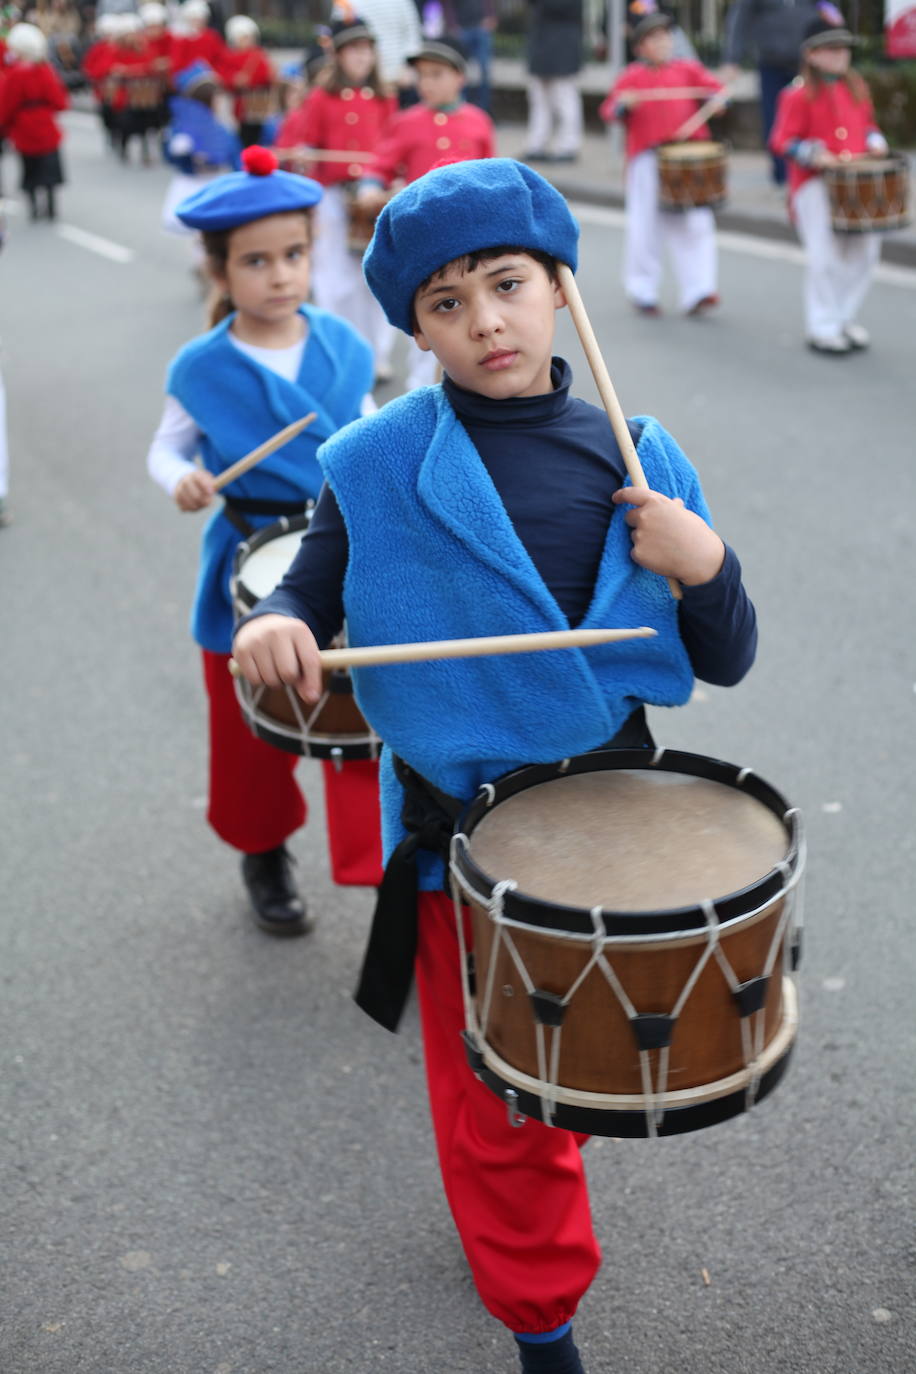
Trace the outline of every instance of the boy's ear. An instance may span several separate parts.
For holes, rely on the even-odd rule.
[[[554,301],[555,309],[559,310],[567,307],[567,299],[558,281],[554,285]]]
[[[427,340],[424,334],[419,330],[414,330],[413,337],[420,350],[425,352],[432,351],[432,346]]]

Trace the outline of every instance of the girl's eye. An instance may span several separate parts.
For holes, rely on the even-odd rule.
[[[303,255],[304,250],[300,247],[296,247],[289,250],[287,256],[290,261],[298,261]]]
[[[263,265],[265,261],[264,257],[261,255],[252,255],[244,260],[244,266],[258,267]]]

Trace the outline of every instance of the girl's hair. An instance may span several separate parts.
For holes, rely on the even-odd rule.
[[[230,296],[217,278],[225,278],[230,242],[234,229],[218,231],[202,231],[201,237],[206,257],[207,267],[211,281],[211,287],[207,302],[207,328],[212,329],[234,311],[235,307]],[[306,221],[308,242],[311,243],[312,233],[312,209],[305,209],[301,212]]]
[[[807,94],[810,100],[814,100],[827,84],[821,72],[807,60],[803,53],[800,76]],[[868,85],[860,74],[851,67],[838,79],[846,84],[855,102],[861,102],[869,98]]]
[[[339,94],[344,89],[353,85],[346,75],[340,62],[338,52],[333,52],[326,64],[320,68],[314,78],[313,84],[324,88],[331,94]],[[386,97],[391,93],[391,89],[382,79],[379,73],[377,55],[370,72],[362,84],[371,89],[375,97]]]

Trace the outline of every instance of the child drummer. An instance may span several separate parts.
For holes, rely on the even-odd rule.
[[[807,27],[802,47],[802,76],[781,94],[770,142],[772,151],[788,159],[790,210],[806,252],[804,298],[806,341],[812,350],[831,357],[867,348],[870,335],[856,319],[880,253],[880,241],[876,233],[837,234],[833,229],[824,171],[870,154],[881,156],[888,153],[888,144],[876,124],[866,82],[849,68],[854,38],[834,4],[822,4]]]
[[[678,139],[679,130],[698,109],[703,98],[679,93],[689,91],[708,92],[711,97],[725,88],[697,59],[674,58],[673,19],[657,9],[653,0],[632,0],[628,13],[628,33],[636,59],[620,74],[599,110],[604,121],[620,120],[626,125],[626,217],[623,280],[626,293],[637,312],[651,316],[658,315],[664,250],[670,255],[677,283],[680,309],[689,316],[699,316],[719,305],[716,230],[713,210],[706,205],[679,211],[663,211],[659,201],[658,145]],[[710,140],[709,127],[703,123],[690,134],[691,141]],[[660,98],[658,92],[672,91],[672,98]]]
[[[230,577],[237,544],[255,529],[302,511],[307,501],[318,496],[322,478],[315,455],[320,442],[371,406],[372,360],[369,348],[347,323],[307,304],[312,212],[322,193],[316,182],[276,170],[276,159],[267,149],[251,147],[242,154],[245,170],[212,180],[176,207],[179,221],[201,234],[209,270],[217,288],[210,330],[183,347],[169,368],[165,409],[148,455],[148,470],[184,513],[214,505],[215,477],[276,432],[314,410],[318,416],[309,428],[227,487],[204,532],[191,632],[200,646],[209,705],[210,751],[209,823],[222,840],[242,853],[242,873],[258,926],[275,936],[302,935],[312,925],[294,881],[286,840],[306,819],[305,801],[292,773],[298,759],[254,737],[243,719],[227,667],[233,624]],[[378,820],[366,846],[374,858]],[[378,780],[372,777],[373,807]]]
[[[388,863],[358,999],[372,1017],[395,1029],[415,957],[432,1110],[446,1192],[482,1301],[516,1337],[522,1370],[574,1374],[582,1370],[569,1324],[599,1265],[577,1135],[529,1121],[519,1130],[509,1124],[504,1104],[475,1078],[464,1057],[458,946],[441,854],[451,828],[447,814],[485,782],[521,764],[561,758],[603,745],[650,745],[643,704],[674,705],[687,701],[695,674],[725,686],[739,681],[754,660],[757,630],[736,557],[712,529],[696,473],[670,435],[651,417],[630,423],[651,490],[628,489],[621,456],[605,413],[571,396],[571,367],[552,353],[556,311],[566,304],[556,278],[556,261],[576,265],[578,228],[560,194],[532,169],[505,158],[438,167],[396,195],[382,212],[365,261],[367,278],[391,322],[433,353],[445,371],[442,385],[412,391],[332,438],[320,451],[326,480],[310,530],[287,577],[235,634],[234,655],[250,682],[291,683],[308,699],[318,694],[318,651],[346,614],[351,643],[366,644],[603,625],[652,624],[659,636],[627,646],[526,656],[524,660],[481,658],[362,670],[355,674],[362,707],[387,743],[382,768],[383,829]],[[412,852],[418,844],[419,921],[410,896]],[[680,580],[684,599],[673,601],[664,577]],[[448,795],[439,811],[427,789]]]

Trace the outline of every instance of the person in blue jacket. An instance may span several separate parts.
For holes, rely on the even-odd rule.
[[[736,557],[712,528],[696,471],[656,418],[629,422],[650,489],[632,489],[606,414],[570,395],[571,369],[552,352],[556,311],[565,305],[555,263],[576,267],[578,227],[561,195],[533,170],[507,158],[442,165],[398,193],[383,210],[364,263],[367,279],[391,322],[433,351],[444,369],[443,384],[415,390],[331,438],[319,453],[326,480],[311,528],[284,581],[239,625],[233,654],[251,683],[291,683],[307,701],[318,694],[317,652],[344,611],[353,645],[614,625],[654,625],[657,637],[591,649],[526,655],[524,665],[497,656],[360,669],[354,674],[361,707],[385,741],[382,775],[383,836],[387,865],[356,1000],[382,1025],[395,1030],[415,967],[434,1125],[446,1192],[481,1299],[514,1334],[523,1371],[582,1374],[570,1322],[599,1265],[580,1150],[584,1137],[530,1120],[516,1130],[501,1100],[475,1077],[464,1054],[459,949],[443,865],[454,808],[505,771],[611,745],[650,746],[644,703],[665,707],[687,702],[695,675],[723,685],[740,681],[756,654],[756,622]],[[665,577],[682,583],[682,600],[672,599]]]
[[[227,667],[234,622],[230,580],[236,545],[254,529],[301,511],[319,495],[323,477],[315,453],[322,442],[374,404],[369,396],[373,379],[372,350],[346,321],[304,303],[308,295],[312,210],[323,192],[317,182],[277,170],[277,160],[268,149],[253,147],[243,153],[244,170],[216,178],[176,207],[179,220],[200,233],[217,294],[209,331],[184,346],[168,368],[165,409],[148,455],[148,470],[182,511],[196,511],[214,503],[214,477],[278,431],[314,410],[317,419],[293,440],[228,485],[204,532],[191,630],[203,653],[210,723],[210,786],[208,818],[219,837],[243,853],[242,870],[258,925],[275,935],[304,934],[311,924],[293,878],[286,840],[306,819],[305,801],[292,773],[298,759],[252,736],[242,716]]]

